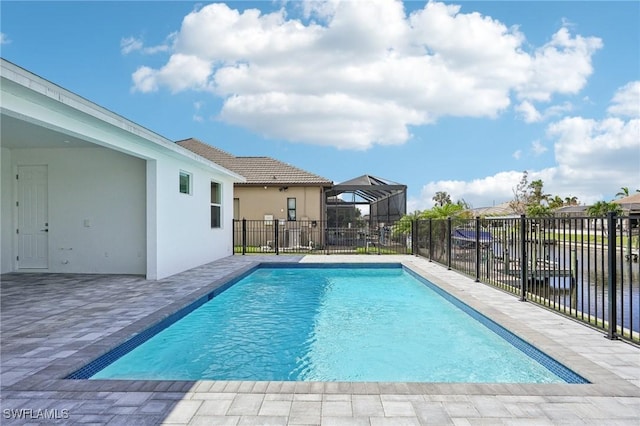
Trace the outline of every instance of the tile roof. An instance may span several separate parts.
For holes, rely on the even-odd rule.
[[[269,184],[304,185],[331,186],[333,182],[321,176],[313,174],[270,157],[238,157],[193,138],[175,142],[185,148],[224,167],[245,177],[246,183],[239,183],[235,185],[262,185]]]
[[[475,208],[470,210],[473,216],[509,216],[518,215],[518,213],[511,207],[510,202],[506,202],[494,206]]]
[[[613,202],[621,205],[625,209],[629,209],[633,210],[640,209],[640,193],[636,193],[620,199],[613,200]]]

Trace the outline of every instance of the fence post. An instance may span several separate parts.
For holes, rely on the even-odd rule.
[[[451,233],[452,221],[451,217],[448,217],[447,220],[447,266],[448,270],[451,270],[452,255],[451,242]]]
[[[411,223],[411,242],[412,240],[411,249],[411,254],[415,255],[416,256],[418,255],[417,244],[417,219],[413,219]]]
[[[236,243],[236,234],[235,236],[236,230],[236,220],[234,219],[232,219],[232,255],[235,255],[236,249],[235,251]]]
[[[523,213],[520,218],[520,270],[521,290],[521,294],[520,301],[526,301],[526,296],[528,280],[528,273],[527,262],[528,262],[526,239],[527,234],[526,225],[526,221],[525,216]]]
[[[608,324],[607,339],[616,339],[617,329],[617,311],[616,266],[616,241],[617,237],[616,226],[616,212],[607,212],[608,244]]]
[[[246,218],[243,218],[242,221],[242,255],[246,255]]]
[[[428,255],[428,259],[430,263],[432,260],[432,251],[433,247],[432,240],[432,220],[433,219],[429,218],[429,235]]]
[[[480,282],[480,255],[481,251],[480,242],[480,218],[478,215],[475,219],[475,234],[476,256],[475,269],[476,277],[475,282]]]
[[[275,254],[278,255],[279,253],[279,220],[275,218],[274,223],[274,234]]]

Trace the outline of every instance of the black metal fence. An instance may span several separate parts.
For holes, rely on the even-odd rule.
[[[605,331],[610,339],[618,337],[640,343],[640,266],[639,258],[640,240],[638,224],[640,217],[610,215],[605,218],[582,217],[562,218],[546,218],[470,219],[420,220],[414,225],[417,233],[416,254],[472,277],[478,282],[483,282],[512,293],[520,298],[546,307]]]
[[[337,227],[325,221],[243,220],[234,220],[234,230],[233,235],[234,253],[239,254],[271,253],[304,254],[412,254],[410,234],[410,229],[406,232],[398,232],[397,228],[386,223],[364,224],[357,226]]]
[[[616,216],[612,214],[606,217],[534,218],[525,217],[509,218],[416,220],[412,222],[378,223],[348,227],[334,227],[323,221],[234,221],[234,252],[240,254],[262,253],[347,254],[415,254],[513,294],[521,299],[546,307],[605,331],[609,338],[620,338],[640,343],[640,227],[640,216]]]

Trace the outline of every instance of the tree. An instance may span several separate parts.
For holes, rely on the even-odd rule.
[[[451,203],[440,206],[434,206],[432,209],[424,211],[420,216],[421,219],[445,219],[449,217],[470,217],[471,214],[467,211],[462,203]]]
[[[556,195],[555,197],[549,199],[548,202],[549,204],[549,208],[554,209],[559,208],[564,206],[564,202],[562,198],[560,196]]]
[[[529,199],[528,189],[529,185],[528,180],[528,173],[525,169],[522,176],[520,181],[517,185],[513,190],[514,198],[513,200],[509,202],[509,207],[515,212],[523,215],[526,211],[526,207],[528,203]]]
[[[443,206],[447,204],[451,204],[451,200],[450,195],[446,192],[442,191],[438,191],[432,198],[432,200],[436,202],[436,205]]]
[[[621,191],[615,194],[616,198],[621,198],[628,197],[629,195],[629,188],[627,187],[621,187]]]
[[[529,191],[529,199],[528,206],[538,206],[542,204],[542,202],[547,202],[551,195],[543,193],[543,188],[544,184],[542,180],[539,179],[532,182],[528,185]]]
[[[569,197],[565,197],[565,204],[571,206],[578,205],[578,198],[575,196],[567,196]]]
[[[553,214],[552,210],[549,206],[543,205],[539,204],[541,205],[529,205],[526,212],[527,216],[536,217],[541,217],[552,216]]]
[[[544,184],[542,180],[536,180],[529,183],[528,178],[528,172],[524,171],[520,181],[517,186],[513,189],[514,198],[509,204],[512,210],[520,214],[526,214],[532,216],[538,216],[540,215],[547,216],[551,214],[551,210],[549,207],[550,194],[545,194],[543,190]]]
[[[421,213],[418,209],[412,213],[406,214],[394,225],[393,230],[393,235],[395,236],[403,234],[407,234],[411,231],[412,223],[415,220],[421,218]]]
[[[599,217],[606,216],[608,212],[614,212],[617,214],[622,214],[622,207],[617,203],[602,201],[600,201],[587,208],[587,213],[591,216],[595,217]]]

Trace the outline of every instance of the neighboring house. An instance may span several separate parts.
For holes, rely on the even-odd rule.
[[[633,230],[634,228],[636,235],[640,227],[640,192],[631,195],[620,199],[613,200],[612,202],[620,205],[625,216],[630,216],[629,220],[625,220],[624,225],[625,229],[630,226]]]
[[[278,220],[282,222],[303,221],[326,221],[326,199],[325,192],[332,187],[332,181],[269,157],[238,157],[221,150],[196,139],[190,138],[176,143],[245,177],[246,182],[237,182],[234,186],[234,218],[252,220]]]
[[[0,147],[1,177],[0,218],[1,272],[98,273],[143,274],[149,279],[159,279],[232,254],[233,184],[244,180],[240,175],[177,145],[171,141],[3,59],[1,63],[0,105],[1,117]]]
[[[553,210],[554,216],[559,217],[564,217],[569,218],[574,217],[588,217],[589,215],[588,210],[589,206],[581,205],[571,205],[559,207]]]
[[[640,192],[628,196],[620,199],[613,200],[613,203],[619,204],[622,208],[623,214],[628,215],[640,215]]]
[[[330,180],[268,157],[238,157],[193,138],[176,142],[177,144],[217,163],[245,177],[246,181],[234,183],[234,218],[238,220],[246,219],[246,233],[241,231],[243,225],[239,222],[236,227],[235,244],[240,245],[242,240],[248,246],[260,247],[262,251],[270,251],[274,249],[277,241],[278,247],[296,249],[317,247],[324,244],[325,235],[322,229],[326,219],[326,192],[333,185]]]
[[[511,205],[511,202],[505,202],[494,206],[488,207],[475,208],[470,210],[472,217],[481,217],[494,218],[498,217],[503,218],[515,218],[520,217],[519,213],[515,211]]]

